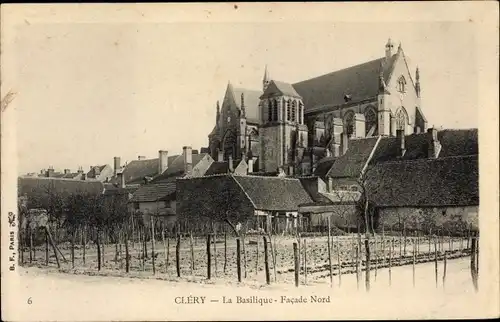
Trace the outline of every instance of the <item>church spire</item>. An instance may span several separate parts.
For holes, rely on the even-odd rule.
[[[244,119],[246,117],[246,113],[244,101],[244,93],[241,93],[241,115]]]
[[[267,65],[266,63],[265,68],[263,80],[263,91],[265,92],[270,82],[269,72],[268,71]]]
[[[415,88],[417,96],[418,97],[420,97],[420,93],[421,89],[420,88],[420,73],[418,65],[416,68],[416,73],[415,77],[416,79]]]

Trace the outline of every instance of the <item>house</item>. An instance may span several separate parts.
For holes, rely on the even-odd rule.
[[[64,169],[63,173],[59,172],[56,172],[53,167],[50,166],[48,169],[42,169],[38,175],[38,177],[57,178],[71,179],[80,180],[85,180],[86,176],[82,168],[80,167],[77,172],[73,172],[69,169]]]
[[[244,159],[233,160],[231,155],[226,162],[220,156],[219,160],[212,163],[205,173],[205,175],[212,175],[219,174],[232,173],[242,175],[249,173],[249,169],[248,165]]]
[[[174,223],[176,219],[176,179],[184,176],[193,177],[203,176],[214,162],[209,154],[193,154],[191,147],[187,146],[183,148],[183,154],[179,156],[175,156],[167,159],[170,163],[163,163],[164,170],[160,175],[156,175],[151,181],[138,186],[130,201],[135,211],[145,215],[151,214],[163,217],[163,221],[169,224]],[[124,185],[129,186],[126,184],[127,168],[123,172],[122,177],[125,182]],[[134,171],[138,168],[134,166]],[[128,174],[130,179],[130,171]]]
[[[114,172],[113,168],[110,165],[106,164],[105,165],[101,165],[91,166],[89,172],[87,172],[86,176],[88,179],[92,179],[97,180],[102,182],[106,182],[110,180],[113,176]]]
[[[381,230],[383,225],[385,230],[394,229],[420,230],[428,233],[437,230],[448,231],[457,231],[478,230],[479,190],[479,176],[478,155],[469,155],[465,156],[453,156],[434,159],[421,159],[379,163],[370,170],[367,180],[367,187],[377,208],[377,214],[376,229]]]
[[[177,212],[180,221],[194,222],[201,224],[208,221],[226,223],[233,227],[240,223],[245,225],[247,229],[261,229],[267,232],[271,231],[278,233],[296,231],[301,225],[298,214],[299,204],[312,202],[311,198],[302,185],[299,179],[293,178],[245,175],[224,174],[194,178],[181,178],[177,180]]]

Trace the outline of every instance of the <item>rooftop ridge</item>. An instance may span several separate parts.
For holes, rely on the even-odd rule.
[[[410,159],[400,160],[395,160],[379,162],[373,165],[371,165],[371,167],[388,164],[416,163],[421,162],[419,163],[440,162],[444,162],[451,159],[472,159],[476,157],[480,154],[471,154],[469,155],[460,155],[443,157],[433,158]]]

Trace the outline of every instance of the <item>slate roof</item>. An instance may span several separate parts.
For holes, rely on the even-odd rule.
[[[300,177],[298,178],[300,181],[303,187],[307,192],[313,201],[314,202],[330,203],[329,202],[329,200],[323,196],[323,194],[319,191],[319,187],[320,181],[318,180],[322,180],[322,179],[316,176],[312,176],[308,177]],[[324,181],[323,184],[325,184]]]
[[[371,168],[367,175],[367,183],[372,198],[379,207],[407,207],[416,206],[420,207],[459,206],[479,205],[479,177],[478,154],[468,156],[459,156],[431,159],[387,162],[378,164]]]
[[[22,197],[25,193],[30,197],[37,197],[46,198],[48,195],[48,191],[52,191],[57,194],[63,197],[66,197],[72,194],[89,194],[96,195],[104,193],[104,186],[102,182],[94,180],[78,180],[55,178],[25,177],[18,177],[18,195]]]
[[[168,161],[169,165],[167,169],[160,175],[156,177],[152,180],[152,183],[159,183],[167,180],[172,177],[179,177],[184,175],[184,159],[183,155],[179,155],[171,157],[174,158],[171,162],[170,156]],[[202,153],[200,154],[192,154],[192,166],[195,167],[204,157],[208,155],[208,153]]]
[[[325,179],[329,170],[330,170],[337,158],[333,157],[326,157],[320,160],[319,160],[316,166],[314,173],[315,176],[319,176],[320,178]]]
[[[427,159],[428,151],[429,137],[428,133],[405,135],[405,147],[406,151],[403,157],[399,157],[399,142],[397,137],[380,137],[380,140],[375,149],[375,143],[378,137],[367,138],[350,140],[347,152],[336,160],[328,172],[328,176],[335,177],[357,177],[369,158],[371,152],[374,150],[370,164],[376,164],[390,161]],[[447,130],[438,131],[437,135],[442,147],[437,159],[455,156],[478,155],[478,133],[477,129],[461,129],[457,130],[449,129]]]
[[[280,81],[272,80],[269,84],[266,90],[262,95],[261,97],[267,97],[275,95],[283,95],[290,96],[298,98],[302,98],[301,97],[292,85],[288,83]]]
[[[273,177],[253,176],[233,176],[235,179],[252,202],[257,210],[276,211],[294,211],[298,210],[298,206],[303,203],[307,203],[312,201],[312,199],[303,187],[301,182],[297,179]]]
[[[229,163],[228,161],[224,161],[220,162],[218,161],[214,161],[207,170],[205,174],[206,176],[211,175],[229,173]],[[238,166],[241,161],[240,159],[236,160],[233,160],[233,169],[234,169]]]
[[[353,139],[349,141],[348,149],[345,154],[337,158],[328,172],[328,176],[336,178],[341,177],[358,177],[369,158],[371,152],[375,147],[379,137],[369,137],[371,138],[357,139]]]
[[[233,88],[232,93],[233,91],[234,100],[238,108],[241,109],[241,94],[243,93],[244,95],[245,111],[247,119],[247,122],[258,124],[262,123],[261,122],[259,105],[260,103],[260,96],[262,95],[262,91],[245,89],[243,88]]]
[[[352,102],[359,101],[377,96],[379,89],[379,79],[381,63],[385,62],[383,74],[387,82],[398,54],[394,54],[386,63],[385,57],[374,60],[337,71],[321,76],[293,84],[296,91],[302,96],[306,111],[327,105],[332,106],[340,105],[344,103],[344,94],[352,95]]]
[[[175,199],[176,185],[175,178],[171,178],[170,180],[165,182],[159,183],[152,183],[143,185],[138,188],[134,193],[130,201],[133,202],[149,202],[164,201],[168,200]]]

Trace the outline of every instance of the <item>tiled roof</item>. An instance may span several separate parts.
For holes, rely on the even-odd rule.
[[[272,80],[268,86],[266,90],[266,91],[261,95],[266,97],[276,95],[282,95],[295,97],[299,98],[301,97],[294,88],[291,84],[285,82]]]
[[[145,176],[153,177],[158,174],[158,158],[155,159],[137,160],[130,161],[125,167],[123,171],[123,174],[126,184],[130,184],[141,183]]]
[[[370,137],[372,138],[356,139],[349,140],[348,149],[344,155],[338,157],[329,171],[327,175],[334,178],[337,177],[358,177],[369,158],[371,152],[375,146],[379,137]]]
[[[379,79],[381,63],[385,62],[385,58],[380,58],[368,62],[347,68],[307,80],[292,84],[296,91],[302,96],[306,111],[318,107],[328,105],[333,106],[343,104],[345,94],[352,95],[353,102],[362,100],[377,96],[379,89]],[[397,56],[395,53],[384,65],[384,79],[387,81]]]
[[[169,181],[160,183],[152,183],[140,186],[134,193],[131,202],[151,202],[169,200],[175,197],[176,190],[176,186],[175,177]]]
[[[172,156],[173,160],[171,162],[170,156],[168,161],[169,165],[167,169],[160,175],[156,177],[152,180],[152,183],[159,183],[173,177],[173,178],[183,176],[185,168],[184,165],[184,158],[182,154],[177,156]],[[200,153],[198,154],[192,154],[192,166],[195,167],[204,157],[208,155],[207,153]]]
[[[113,184],[104,183],[104,189],[105,187],[104,195],[119,195],[133,193],[136,191],[137,191],[138,187],[132,186],[134,187],[128,187],[122,188],[118,187]]]
[[[444,206],[467,206],[479,204],[479,178],[478,155],[451,157],[433,159],[425,159],[409,161],[398,161],[381,163],[369,168],[367,175],[367,185],[370,197],[379,207],[394,207],[427,206],[431,207]]]
[[[258,210],[277,211],[296,211],[301,203],[308,203],[312,201],[311,197],[307,193],[298,179],[283,178],[275,177],[251,176],[233,176],[234,178],[239,184]]]
[[[260,96],[262,95],[262,91],[252,90],[240,88],[233,88],[234,101],[235,101],[236,105],[240,110],[241,106],[241,95],[243,92],[244,96],[245,111],[247,119],[247,122],[253,123],[260,124],[260,112],[259,108],[260,100]]]

